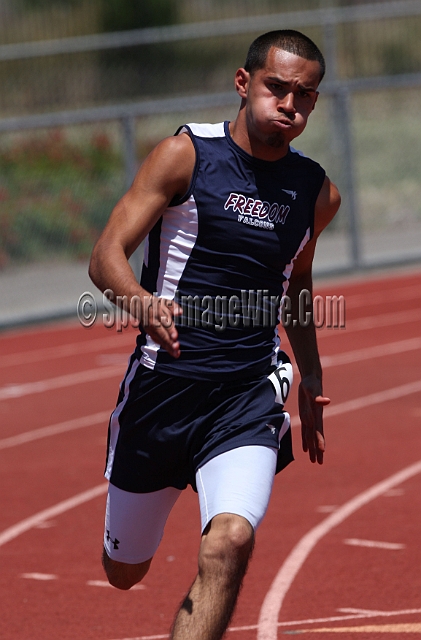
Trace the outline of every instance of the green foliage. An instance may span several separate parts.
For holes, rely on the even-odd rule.
[[[35,9],[42,9],[49,8],[53,5],[56,5],[66,7],[71,7],[80,4],[84,0],[19,0],[24,8]]]
[[[383,68],[383,72],[386,74],[395,74],[414,72],[418,70],[418,66],[417,61],[412,52],[412,42],[407,43],[403,42],[394,42],[383,45],[381,53]]]
[[[106,222],[113,204],[121,194],[121,161],[105,134],[95,134],[83,145],[71,144],[59,130],[42,137],[32,137],[0,151],[0,267],[11,261],[35,260],[46,256],[61,255],[83,258],[88,256],[95,241]]]
[[[177,21],[177,0],[101,0],[100,5],[100,23],[103,31],[116,31],[173,24]]]

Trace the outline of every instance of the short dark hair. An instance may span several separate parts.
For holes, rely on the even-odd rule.
[[[312,40],[300,32],[293,30],[277,30],[265,33],[254,40],[250,46],[244,67],[246,71],[252,74],[259,69],[264,68],[269,50],[273,47],[278,48],[301,57],[307,60],[314,60],[319,62],[320,66],[320,81],[325,73],[325,61],[321,52]]]

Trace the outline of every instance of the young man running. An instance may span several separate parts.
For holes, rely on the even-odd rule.
[[[324,69],[324,58],[313,42],[299,32],[289,30],[266,33],[252,42],[245,66],[237,71],[234,84],[242,102],[236,120],[214,125],[187,125],[155,148],[142,165],[133,184],[115,208],[93,252],[89,274],[101,290],[111,289],[115,296],[126,296],[127,305],[136,300],[141,331],[110,422],[106,476],[110,482],[107,504],[103,562],[110,583],[121,589],[128,589],[145,577],[161,538],[166,519],[180,492],[190,483],[199,494],[202,524],[198,574],[174,620],[172,640],[220,640],[229,624],[252,550],[255,532],[266,511],[275,474],[292,460],[289,415],[283,411],[285,384],[279,374],[268,378],[278,365],[278,308],[282,296],[289,295],[291,319],[298,320],[298,297],[301,290],[313,291],[311,271],[317,237],[335,215],[341,199],[320,165],[292,150],[289,144],[302,133],[315,106]],[[330,402],[322,393],[322,375],[313,325],[301,326],[297,320],[285,328],[301,375],[299,398],[303,448],[313,462],[323,463],[324,447],[322,407]],[[141,285],[136,280],[127,260],[143,239],[147,240]]]

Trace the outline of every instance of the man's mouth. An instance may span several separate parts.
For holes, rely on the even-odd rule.
[[[275,124],[275,125],[280,127],[281,128],[290,127],[294,124],[293,123],[290,119],[284,118],[282,119],[276,119],[273,121]]]

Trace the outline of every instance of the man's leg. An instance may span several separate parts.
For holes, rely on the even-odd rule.
[[[254,543],[254,531],[249,522],[243,517],[232,514],[220,514],[215,517],[207,527],[202,537],[199,555],[199,567],[198,574],[188,594],[184,600],[175,621],[171,636],[171,640],[221,640],[232,616]]]
[[[181,491],[172,487],[154,492],[141,494],[124,491],[110,484],[108,492],[105,521],[103,561],[103,565],[110,584],[120,589],[127,590],[144,578],[149,568],[153,557],[162,537],[167,518]]]
[[[199,469],[196,476],[201,510],[203,535],[199,555],[199,572],[176,617],[171,636],[172,640],[220,640],[229,624],[254,545],[254,533],[264,516],[269,502],[276,467],[277,449],[260,446],[245,446],[224,453],[214,458]]]
[[[108,579],[109,583],[116,588],[124,590],[128,590],[133,586],[142,580],[148,571],[153,558],[151,558],[145,562],[134,564],[123,563],[111,559],[104,548],[103,550],[102,563]]]

